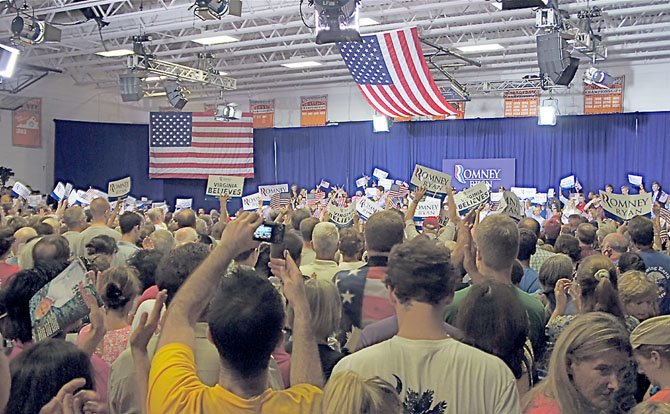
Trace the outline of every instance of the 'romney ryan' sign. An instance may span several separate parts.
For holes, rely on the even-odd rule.
[[[516,164],[515,159],[509,158],[492,158],[488,159],[444,159],[442,163],[442,171],[453,175],[452,186],[456,189],[460,190],[466,188],[473,187],[482,182],[486,183],[493,191],[502,186],[508,189],[515,185],[515,172]]]
[[[440,171],[436,170],[417,164],[414,169],[410,182],[414,187],[422,187],[426,189],[428,193],[439,194],[443,196],[446,195],[448,189],[451,184],[451,176]]]
[[[625,195],[609,193],[600,190],[600,195],[601,205],[605,211],[624,220],[629,220],[636,216],[646,216],[651,214],[652,208],[652,197],[651,193],[647,193],[634,195]]]

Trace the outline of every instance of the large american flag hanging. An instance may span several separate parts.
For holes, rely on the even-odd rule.
[[[338,43],[341,55],[359,88],[368,102],[378,113],[391,117],[446,115],[454,115],[460,112],[445,100],[435,83],[425,61],[416,27],[395,31],[363,36],[363,42],[350,42]]]
[[[172,178],[205,179],[210,175],[218,175],[252,177],[254,173],[252,116],[246,112],[240,120],[233,120],[226,122],[214,120],[212,112],[195,113],[185,112],[151,112],[150,117],[150,149],[149,172],[150,178]]]

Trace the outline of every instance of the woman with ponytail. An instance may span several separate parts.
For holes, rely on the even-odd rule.
[[[619,299],[617,288],[617,275],[615,266],[607,257],[600,255],[592,255],[581,261],[573,280],[565,278],[557,280],[554,290],[556,306],[550,318],[545,330],[547,337],[547,347],[542,366],[546,367],[555,343],[561,334],[577,315],[593,312],[604,312],[613,315],[630,333],[640,322],[633,317],[625,315],[624,308]],[[574,315],[566,315],[569,294],[574,305]]]
[[[141,284],[135,269],[128,266],[118,266],[107,269],[98,276],[96,287],[102,299],[105,309],[105,326],[106,332],[103,339],[96,349],[95,354],[101,357],[106,362],[111,365],[121,352],[127,348],[131,330],[131,326],[129,318],[129,313],[136,299],[141,291]],[[90,331],[90,324],[81,328],[76,342],[81,343]]]

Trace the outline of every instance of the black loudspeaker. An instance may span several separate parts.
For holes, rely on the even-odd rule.
[[[141,79],[135,75],[129,74],[123,74],[119,76],[120,82],[121,97],[123,102],[130,102],[137,101],[141,100],[144,95],[144,93]]]
[[[188,101],[185,97],[177,81],[168,80],[163,82],[166,94],[170,105],[177,109],[182,109],[186,105]]]
[[[502,10],[510,10],[526,8],[542,8],[547,7],[549,0],[502,0]]]
[[[557,85],[568,86],[574,78],[580,62],[579,59],[571,57],[566,40],[562,38],[560,32],[553,32],[551,33],[543,34],[536,36],[538,61],[541,76],[546,75]]]

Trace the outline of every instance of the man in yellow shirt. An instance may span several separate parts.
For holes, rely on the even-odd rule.
[[[274,391],[267,388],[268,362],[280,338],[284,320],[283,299],[268,280],[259,276],[251,269],[240,268],[228,277],[224,277],[230,263],[239,253],[257,247],[258,243],[252,239],[254,231],[263,221],[256,213],[244,213],[227,225],[220,242],[211,254],[194,272],[184,284],[173,299],[162,328],[157,351],[152,361],[148,386],[147,408],[150,414],[189,413],[318,413],[321,396],[322,375],[316,343],[311,332],[309,306],[305,296],[302,276],[292,259],[274,260],[274,272],[284,283],[284,294],[295,312],[293,354],[290,376],[293,386],[283,391]],[[215,345],[221,359],[221,369],[218,383],[213,387],[206,386],[198,378],[193,353],[195,324],[199,317],[208,308],[209,337]]]

